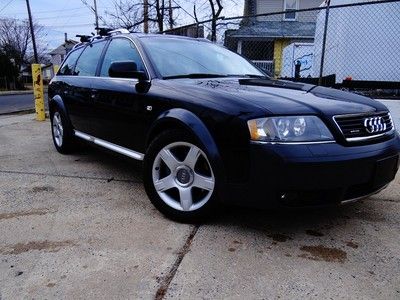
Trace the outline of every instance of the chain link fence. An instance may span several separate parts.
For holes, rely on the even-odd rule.
[[[290,4],[285,11],[276,11],[270,1],[255,1],[257,7],[247,10],[254,14],[237,17],[220,17],[217,21],[216,36],[212,36],[212,21],[207,20],[163,32],[164,33],[209,38],[244,56],[273,77],[343,88],[388,89],[398,94],[400,89],[400,0],[371,1],[361,2],[350,0],[311,1],[293,0],[280,2]]]

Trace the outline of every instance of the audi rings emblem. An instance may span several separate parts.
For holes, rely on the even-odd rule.
[[[385,131],[387,128],[387,126],[383,118],[381,117],[369,117],[371,118],[366,118],[364,121],[364,126],[367,132],[370,133],[377,133]]]

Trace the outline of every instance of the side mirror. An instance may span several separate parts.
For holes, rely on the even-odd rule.
[[[118,62],[114,62],[110,65],[109,70],[108,72],[110,77],[119,78],[136,78],[140,80],[138,81],[146,80],[146,76],[145,72],[137,70],[137,66],[135,62],[131,61],[120,61]]]

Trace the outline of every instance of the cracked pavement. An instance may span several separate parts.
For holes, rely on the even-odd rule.
[[[400,176],[384,191],[356,204],[336,208],[322,209],[266,211],[227,207],[206,224],[198,226],[175,223],[164,218],[149,202],[142,185],[140,164],[85,145],[73,155],[58,155],[52,144],[49,122],[35,122],[33,114],[0,116],[0,299],[40,298],[151,299],[173,298],[188,299],[245,299],[341,298],[364,299],[400,299]]]

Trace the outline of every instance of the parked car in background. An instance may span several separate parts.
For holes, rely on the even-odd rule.
[[[205,40],[163,35],[151,35],[111,32],[107,36],[94,38],[77,46],[69,54],[49,86],[49,102],[53,140],[56,148],[61,154],[73,151],[79,139],[143,162],[145,189],[152,203],[164,214],[173,219],[186,222],[196,221],[212,213],[219,202],[259,207],[281,206],[336,205],[357,200],[381,190],[393,180],[399,167],[400,139],[387,108],[382,104],[362,96],[317,86],[273,80],[239,55]]]

